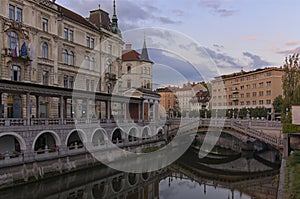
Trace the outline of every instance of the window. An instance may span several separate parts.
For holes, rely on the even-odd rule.
[[[107,67],[106,65],[107,69],[107,72],[110,73],[111,73],[111,63],[110,59],[107,59],[107,65],[106,63]]]
[[[266,76],[271,76],[272,74],[270,70],[269,72],[267,72]]]
[[[94,40],[95,39],[91,38],[90,48],[94,49]]]
[[[68,64],[68,51],[67,50],[63,50],[63,64]]]
[[[94,80],[91,80],[91,91],[94,91]]]
[[[48,71],[43,71],[42,76],[43,85],[48,85],[49,84],[48,80],[49,82],[49,75]]]
[[[85,56],[85,65],[88,70],[90,67],[90,58],[87,56]]]
[[[264,101],[263,103],[263,100],[259,100],[259,105],[263,105]]]
[[[250,105],[250,101],[247,101],[246,104],[249,105]]]
[[[263,96],[264,94],[263,90],[262,92],[261,90],[259,93],[259,96]]]
[[[72,88],[74,87],[74,77],[70,76],[72,77],[69,77],[69,87]]]
[[[9,5],[9,19],[11,20],[15,20],[15,6],[11,5]]]
[[[244,86],[239,87],[242,89],[240,90],[244,90]]]
[[[8,33],[8,40],[9,44],[8,45],[11,50],[14,50],[18,44],[19,43],[19,39],[18,34],[12,31]]]
[[[112,45],[110,43],[108,46],[108,51],[109,55],[112,55]]]
[[[259,86],[261,89],[264,85],[264,83],[262,81],[260,84],[259,82]]]
[[[270,105],[271,104],[271,100],[266,100],[267,105]]]
[[[89,85],[90,81],[89,79],[86,79],[86,90],[89,91],[90,87]]]
[[[17,8],[17,16],[16,21],[18,22],[22,22],[22,9],[21,8]]]
[[[250,89],[250,85],[246,85],[247,89]]]
[[[64,88],[68,88],[68,76],[65,75],[64,78]]]
[[[74,53],[71,51],[69,54],[69,65],[74,66]]]
[[[95,66],[95,59],[93,58],[91,58],[90,63],[90,68],[88,69],[93,70],[94,70]]]
[[[256,88],[256,84],[254,84],[253,83],[252,88]]]
[[[21,81],[21,68],[18,66],[12,66],[12,81]]]
[[[64,39],[68,40],[68,35],[69,33],[67,28],[64,28]]]
[[[256,100],[252,101],[252,105],[256,105],[256,101],[254,101]]]
[[[250,93],[246,93],[246,97],[249,98],[250,97]]]
[[[267,96],[270,96],[271,94],[271,90],[267,90],[266,93]]]
[[[89,49],[90,47],[90,37],[87,36],[86,39],[86,45]]]
[[[253,75],[253,79],[256,79],[256,75]]]
[[[254,92],[252,93],[252,97],[256,97],[256,94],[258,93]]]
[[[42,26],[44,27],[42,27],[44,32],[48,32],[48,19],[44,18],[42,20]]]
[[[127,80],[127,88],[131,88],[131,80]]]
[[[244,98],[244,94],[240,94],[240,97],[243,98]]]
[[[127,66],[127,73],[130,74],[131,72],[131,66]]]
[[[42,56],[44,59],[48,59],[48,45],[45,41],[42,46]]]
[[[271,81],[266,82],[267,84],[267,86],[271,86]]]
[[[73,42],[74,38],[74,31],[73,30],[69,30],[69,41]]]

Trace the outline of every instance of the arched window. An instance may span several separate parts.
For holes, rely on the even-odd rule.
[[[8,33],[8,45],[11,50],[14,50],[19,42],[19,37],[17,33],[12,31]]]
[[[63,62],[64,64],[68,64],[68,51],[67,50],[63,50]]]
[[[111,73],[111,60],[109,59],[107,59],[107,67],[106,65],[107,69],[107,73]]]
[[[131,72],[131,66],[127,66],[127,73],[130,74]]]
[[[44,59],[48,59],[48,45],[45,41],[42,45],[42,56]]]
[[[74,53],[71,51],[69,54],[69,65],[74,66]]]

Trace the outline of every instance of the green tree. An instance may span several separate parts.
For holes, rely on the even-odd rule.
[[[277,96],[274,100],[273,103],[273,105],[272,103],[275,113],[281,113],[282,111],[283,103],[283,99],[282,95]]]
[[[291,123],[291,114],[290,112],[292,103],[293,104],[299,104],[300,102],[300,87],[299,83],[300,79],[299,55],[300,54],[294,54],[287,57],[286,56],[284,67],[283,65],[284,71],[284,73],[282,78],[283,86],[283,93],[284,97],[282,105],[281,113],[282,117],[282,122],[287,123]]]

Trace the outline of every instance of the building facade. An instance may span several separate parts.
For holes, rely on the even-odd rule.
[[[209,101],[210,97],[208,89],[204,86],[205,82],[201,82],[197,83],[193,82],[194,83],[189,83],[185,84],[180,88],[176,90],[176,95],[178,99],[179,109],[180,107],[181,111],[185,111],[190,112],[188,111],[207,109],[209,106]]]
[[[282,68],[271,67],[273,68],[256,69],[258,70],[247,72],[243,71],[236,73],[221,76],[216,78],[211,82],[212,88],[212,97],[211,101],[212,109],[236,109],[249,108],[264,107],[268,109],[273,113],[274,113],[272,105],[273,102],[276,97],[283,94],[282,83],[282,78],[284,71]]]
[[[155,91],[161,96],[160,100],[160,104],[162,111],[169,115],[170,118],[174,117],[178,114],[179,110],[179,108],[178,99],[176,95],[176,89],[177,91],[178,87],[173,87],[169,86],[164,88],[159,88]]]
[[[35,1],[29,0],[18,1],[8,0],[1,1],[0,15],[1,29],[0,33],[1,41],[0,79],[37,84],[42,85],[95,92],[112,93],[115,84],[118,78],[121,74],[121,56],[123,43],[120,31],[118,27],[115,4],[113,4],[114,10],[112,19],[109,18],[109,14],[99,8],[90,12],[90,16],[85,18],[72,11],[57,4],[52,0],[39,0]],[[46,96],[29,96],[31,103],[30,110],[26,110],[26,96],[21,94],[11,93],[1,93],[1,116],[11,118],[20,118],[25,117],[29,114],[33,117],[60,117],[59,104],[61,103],[58,98],[50,98]],[[89,101],[66,99],[66,117],[74,116],[79,117],[87,116],[87,111],[89,107],[95,106],[95,102],[88,100]],[[89,113],[91,117],[100,117],[101,108],[97,108]],[[103,107],[102,103],[96,106]],[[72,103],[77,105],[72,108]]]

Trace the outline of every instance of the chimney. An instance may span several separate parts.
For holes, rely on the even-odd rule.
[[[126,44],[125,46],[125,50],[131,50],[132,48],[132,44]]]

